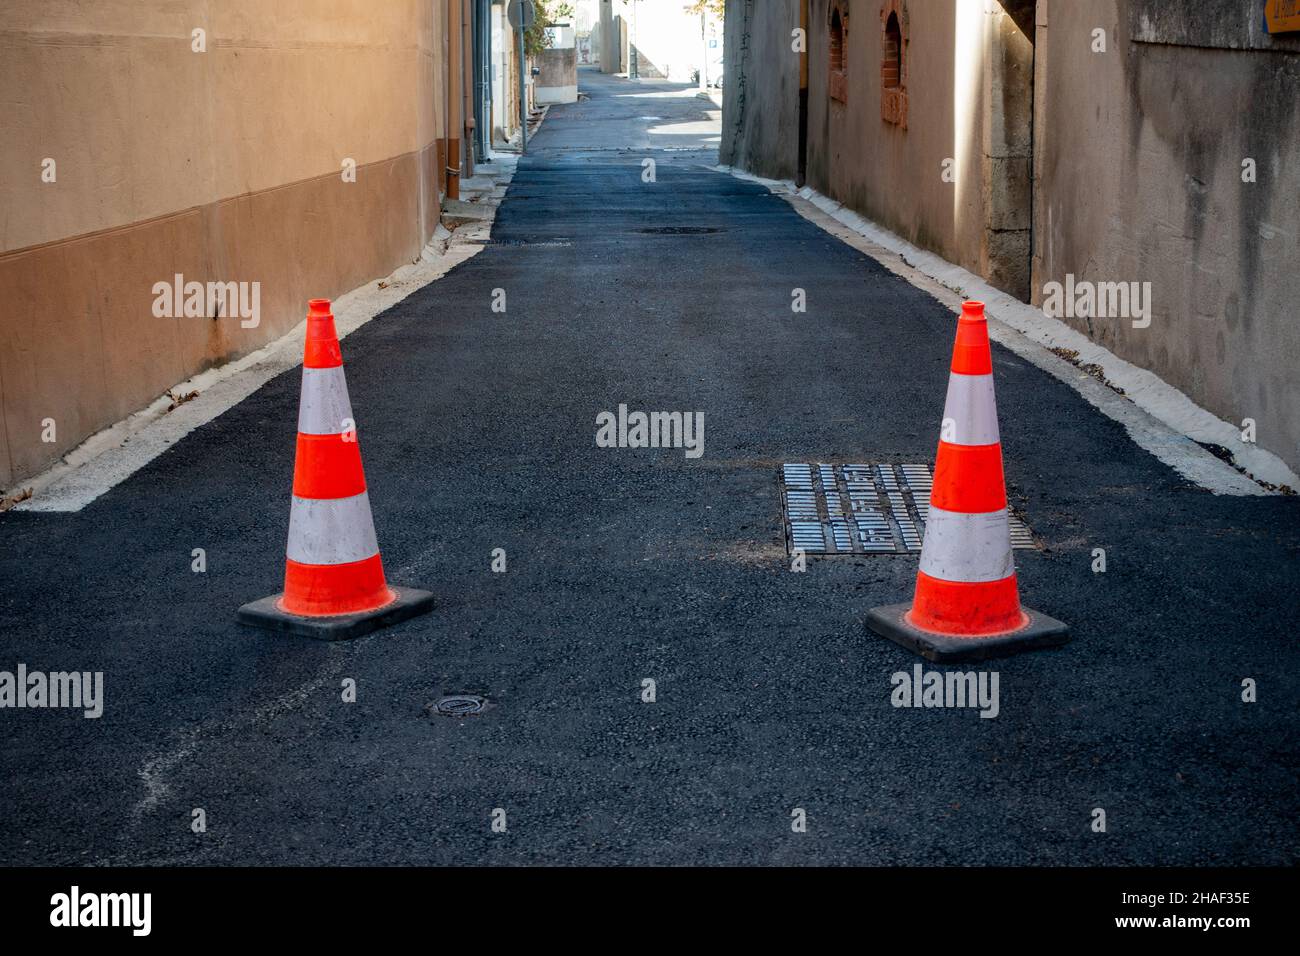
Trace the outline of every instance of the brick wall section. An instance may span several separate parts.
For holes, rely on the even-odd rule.
[[[901,73],[899,65],[899,52],[900,44],[896,27],[896,23],[891,22],[892,30],[888,29],[882,42],[882,55],[881,78],[882,86],[889,88],[895,88],[900,85]]]
[[[886,122],[897,125],[905,129],[907,125],[906,62],[906,13],[901,0],[886,0],[881,9],[881,118]]]
[[[828,85],[828,93],[831,98],[840,102],[847,102],[847,74],[848,14],[842,3],[837,1],[831,5],[830,18],[829,68]]]

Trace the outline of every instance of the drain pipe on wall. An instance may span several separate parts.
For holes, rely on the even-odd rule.
[[[475,37],[474,50],[474,105],[472,113],[474,124],[474,147],[476,157],[485,163],[488,159],[492,125],[492,115],[490,101],[492,58],[491,31],[491,6],[488,0],[473,0]]]
[[[461,131],[464,125],[463,109],[464,99],[462,88],[463,74],[462,58],[463,24],[463,0],[447,0],[448,72],[448,103],[447,127],[448,141],[446,158],[447,198],[458,201],[461,167]]]
[[[471,8],[471,0],[461,0],[462,34],[461,38],[462,60],[462,82],[463,154],[461,162],[464,174],[467,178],[474,176],[474,135],[475,125],[473,105],[474,72],[473,15]]]
[[[518,85],[518,93],[521,128],[521,154],[526,154],[528,137],[528,111],[526,101],[526,81],[525,77],[527,66],[525,43],[524,16],[521,8],[516,31],[518,48],[517,52],[519,62]]]

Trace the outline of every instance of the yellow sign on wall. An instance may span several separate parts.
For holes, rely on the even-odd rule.
[[[1300,31],[1300,0],[1266,0],[1264,17],[1266,31],[1271,34],[1296,31]]]

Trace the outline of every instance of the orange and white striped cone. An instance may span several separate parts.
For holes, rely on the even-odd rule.
[[[338,340],[328,299],[310,300],[305,345],[293,490],[286,554],[285,591],[240,607],[238,619],[244,623],[330,640],[352,637],[430,610],[433,599],[429,592],[387,585],[380,557]]]
[[[987,323],[982,302],[966,301],[959,318],[943,421],[913,602],[874,608],[867,615],[868,628],[934,661],[982,659],[1068,642],[1068,626],[1020,604],[1012,553]]]

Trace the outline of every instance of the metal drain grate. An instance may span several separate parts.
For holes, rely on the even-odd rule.
[[[785,463],[782,469],[782,494],[788,551],[801,550],[807,554],[894,554],[920,552],[928,512],[933,473],[929,464],[832,464]],[[1009,518],[1012,548],[1029,549],[1038,547],[1028,526],[1013,514]]]

